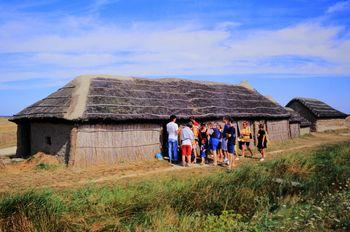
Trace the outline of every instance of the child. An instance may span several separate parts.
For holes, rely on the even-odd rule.
[[[217,127],[220,132],[221,135],[219,140],[218,151],[217,149],[218,160],[221,164],[222,163],[224,158],[223,156],[223,152],[222,148],[223,138],[222,134],[223,130],[222,126],[219,124],[217,124]]]
[[[225,124],[222,135],[222,143],[221,147],[223,155],[223,160],[224,164],[228,164],[228,158],[227,149],[227,145],[228,141],[225,134],[224,135],[225,131],[226,130],[228,129],[226,124]]]
[[[257,136],[258,136],[258,142],[257,147],[260,153],[261,153],[262,159],[261,157],[260,161],[264,161],[265,159],[265,150],[267,147],[267,142],[266,131],[264,130],[264,126],[263,124],[259,124],[259,128]]]
[[[199,136],[200,148],[202,148],[202,145],[205,149],[205,157],[207,156],[208,146],[208,132],[207,128],[205,124],[202,124],[199,132]],[[202,154],[201,152],[201,156],[202,158]]]
[[[201,165],[204,165],[205,164],[206,152],[207,148],[207,144],[206,139],[202,139],[201,142],[200,151],[201,161]]]
[[[209,141],[210,151],[213,156],[213,165],[216,166],[217,166],[217,152],[221,136],[221,134],[216,124],[214,124],[210,123],[209,126],[210,129],[209,130],[210,139]]]

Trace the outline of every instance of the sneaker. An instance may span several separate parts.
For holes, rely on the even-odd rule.
[[[226,158],[224,159],[224,163],[228,163],[229,160]]]
[[[266,159],[262,158],[260,160],[261,162],[265,160]]]

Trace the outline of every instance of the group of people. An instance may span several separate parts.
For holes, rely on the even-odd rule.
[[[212,164],[216,166],[219,163],[226,165],[231,169],[234,165],[235,161],[239,160],[236,144],[238,142],[238,146],[242,156],[245,157],[247,151],[250,153],[251,157],[255,157],[250,147],[250,142],[253,138],[248,122],[244,121],[241,129],[237,122],[235,124],[230,116],[223,117],[223,124],[210,122],[206,124],[200,124],[192,116],[189,121],[189,122],[180,126],[176,123],[177,119],[175,115],[170,115],[170,121],[166,127],[168,135],[168,151],[169,161],[172,163],[179,163],[179,150],[181,153],[182,166],[189,166],[196,163],[199,157],[202,165],[212,160]],[[264,161],[265,157],[265,150],[267,147],[267,134],[262,123],[260,124],[257,134],[257,147],[261,155],[260,161]]]

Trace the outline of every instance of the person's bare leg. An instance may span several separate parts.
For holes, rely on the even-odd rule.
[[[212,151],[213,157],[213,165],[216,166],[217,164],[217,151],[212,150],[214,151]]]
[[[245,157],[245,152],[246,146],[244,143],[242,146],[242,157]]]
[[[264,161],[265,159],[265,149],[261,149],[261,152],[260,150],[262,158],[261,157],[260,161]]]
[[[195,145],[193,148],[193,152],[194,156],[193,164],[196,164],[196,160],[197,154],[195,153],[197,153]],[[191,163],[191,162],[190,161],[190,163]]]
[[[182,166],[186,166],[186,156],[184,155],[182,155]]]
[[[228,169],[232,169],[232,163],[234,162],[234,158],[233,154],[229,153],[227,153],[228,158],[227,156],[229,162]]]
[[[228,169],[232,169],[231,168],[230,164],[233,159],[231,158],[231,154],[229,153],[227,153],[228,167]]]
[[[250,153],[252,158],[254,157],[254,155],[250,147],[248,145],[247,148]]]

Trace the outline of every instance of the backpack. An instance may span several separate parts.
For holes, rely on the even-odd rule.
[[[213,128],[213,134],[211,136],[214,138],[220,139],[221,137],[221,131],[220,133],[219,129],[215,128]]]

